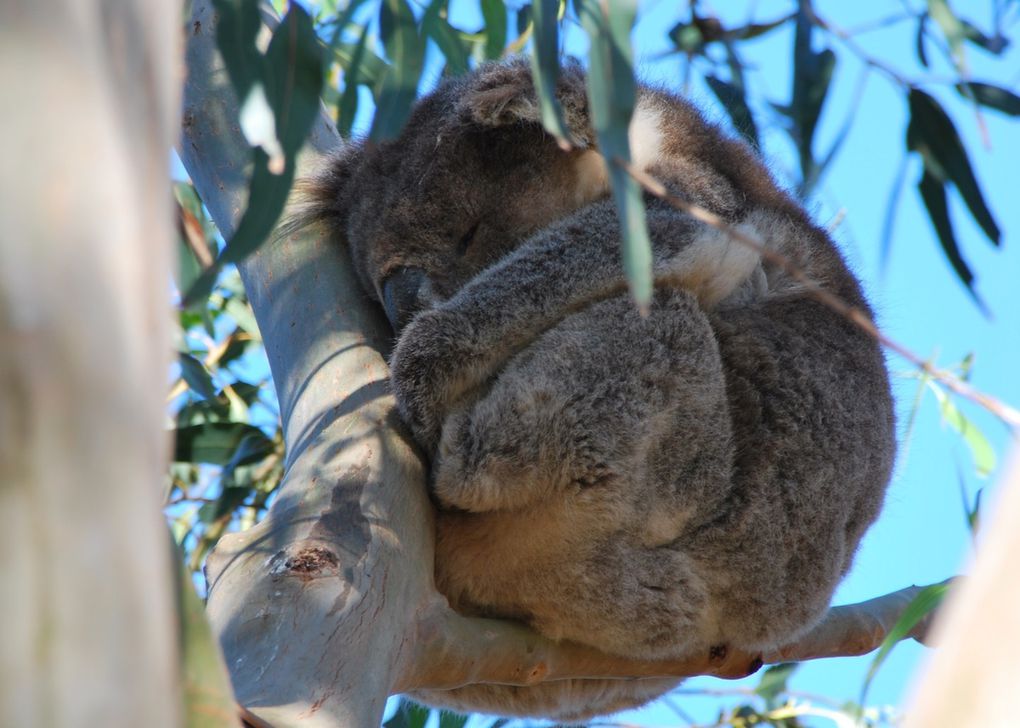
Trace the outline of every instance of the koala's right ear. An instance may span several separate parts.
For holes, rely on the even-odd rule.
[[[349,142],[331,155],[314,175],[295,181],[287,219],[280,227],[278,236],[283,237],[314,224],[322,224],[335,233],[343,233],[350,208],[351,192],[351,182],[366,152],[362,142]]]
[[[541,111],[533,81],[530,64],[526,57],[519,56],[506,61],[483,65],[474,75],[474,79],[459,100],[458,110],[462,118],[484,126],[494,127],[522,123],[541,124]],[[556,91],[573,144],[582,149],[592,147],[594,138],[589,112],[584,71],[577,61],[569,60],[561,69]]]

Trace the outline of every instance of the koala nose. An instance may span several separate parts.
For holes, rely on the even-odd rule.
[[[427,280],[424,270],[416,267],[402,267],[397,269],[384,280],[382,284],[383,305],[387,316],[395,332],[399,334],[404,327],[418,311],[425,307],[425,303],[422,298],[423,287]]]

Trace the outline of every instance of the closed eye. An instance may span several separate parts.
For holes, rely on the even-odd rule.
[[[459,239],[456,249],[457,256],[463,256],[467,251],[474,239],[481,223],[477,222]]]

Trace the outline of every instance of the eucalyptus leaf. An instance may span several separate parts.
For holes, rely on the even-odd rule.
[[[365,57],[365,52],[368,34],[368,25],[364,25],[361,30],[352,56],[344,72],[344,88],[337,105],[338,131],[345,140],[350,138],[358,107],[358,88],[361,81],[362,67]]]
[[[977,300],[976,293],[973,288],[973,274],[960,252],[949,214],[945,186],[943,182],[926,169],[923,173],[918,188],[930,219],[936,230],[937,236],[944,253],[959,278],[964,284],[971,295]]]
[[[636,12],[636,2],[629,0],[607,6],[595,0],[576,0],[575,5],[583,27],[591,39],[590,64],[588,76],[588,89],[591,113],[600,151],[606,159],[610,181],[621,225],[623,266],[634,300],[643,311],[650,305],[652,290],[652,257],[641,188],[620,164],[630,162],[628,131],[636,99],[636,90],[629,36]]]
[[[743,89],[731,83],[709,74],[704,79],[727,112],[736,130],[750,143],[757,149],[760,145],[757,128],[751,111],[747,103]]]
[[[798,150],[802,179],[802,192],[806,192],[806,188],[817,173],[813,152],[813,138],[829,88],[836,63],[836,55],[829,48],[817,53],[812,47],[813,20],[805,9],[797,14],[794,37],[793,80],[790,108],[793,125],[793,136]]]
[[[194,357],[185,353],[179,353],[178,360],[181,370],[181,376],[188,385],[190,389],[206,400],[215,400],[217,396],[217,391],[210,374],[204,365]]]
[[[565,122],[561,105],[556,96],[557,83],[559,76],[559,29],[557,17],[560,3],[556,0],[542,0],[537,7],[532,6],[533,39],[531,57],[532,75],[539,102],[543,127],[565,148],[569,148],[571,135]]]
[[[985,202],[965,149],[954,124],[948,115],[934,98],[917,88],[911,88],[908,98],[910,117],[907,133],[907,148],[921,154],[927,171],[941,182],[951,182],[959,191],[971,213],[988,238],[997,246],[1000,241],[1001,233],[990,211]]]
[[[864,706],[867,692],[874,677],[894,646],[906,637],[915,626],[927,615],[941,604],[949,588],[949,583],[941,583],[928,586],[921,590],[910,603],[890,630],[878,650],[870,665],[862,688],[860,703]]]
[[[950,396],[933,381],[928,380],[927,384],[934,394],[939,405],[941,418],[949,427],[962,437],[971,453],[976,472],[981,477],[987,477],[994,471],[996,464],[996,455],[994,449],[985,435],[955,404]]]
[[[383,728],[424,728],[426,722],[431,712],[428,708],[422,706],[405,699],[401,699],[397,709],[391,718],[383,723]]]
[[[424,63],[425,42],[419,31],[415,17],[406,0],[383,0],[380,6],[379,21],[382,38],[390,64],[379,85],[377,96],[377,107],[369,138],[374,142],[395,138],[403,128],[417,94],[417,89]]]
[[[451,26],[446,17],[448,0],[432,0],[422,18],[422,32],[436,43],[446,60],[446,67],[451,75],[461,75],[469,71],[469,50],[458,31]]]
[[[174,460],[181,462],[199,462],[216,465],[226,465],[230,463],[241,445],[245,442],[246,452],[246,462],[256,458],[263,457],[274,450],[273,442],[258,428],[249,424],[234,422],[207,422],[202,424],[183,426],[174,430],[175,437]]]
[[[484,55],[486,59],[494,60],[501,57],[507,43],[508,25],[507,9],[504,0],[481,0],[480,4],[485,26],[485,36]]]
[[[956,89],[966,97],[972,96],[976,102],[986,107],[1000,111],[1011,116],[1020,116],[1020,96],[1004,88],[990,84],[978,82],[968,82],[964,84],[957,84]]]

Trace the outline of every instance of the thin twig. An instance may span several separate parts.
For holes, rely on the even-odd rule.
[[[931,363],[881,332],[866,312],[847,303],[812,280],[789,259],[726,221],[711,211],[671,194],[664,185],[650,175],[622,159],[614,158],[613,162],[621,167],[649,193],[704,223],[725,233],[735,240],[749,247],[770,262],[776,265],[804,287],[808,294],[856,325],[885,347],[910,362],[926,374],[939,381],[955,393],[978,404],[1002,420],[1016,435],[1020,435],[1020,411],[978,390],[950,372],[934,367]]]

